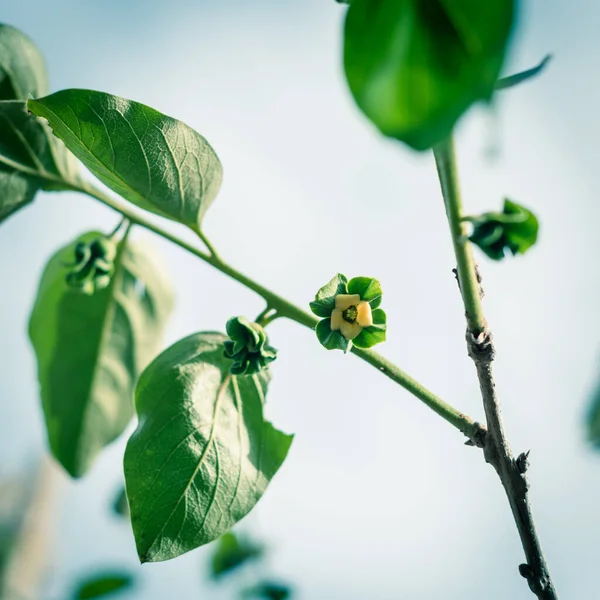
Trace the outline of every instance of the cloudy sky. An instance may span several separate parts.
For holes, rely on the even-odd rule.
[[[465,351],[463,312],[451,270],[454,265],[432,156],[413,153],[379,136],[353,106],[340,68],[341,26],[345,8],[330,0],[275,1],[44,0],[8,1],[1,18],[32,36],[47,57],[53,90],[71,87],[98,89],[143,102],[190,124],[209,140],[225,165],[223,190],[205,220],[206,230],[223,255],[238,268],[304,305],[335,272],[374,276],[383,281],[390,339],[380,351],[435,391],[477,419],[483,417],[475,375]],[[508,432],[516,451],[531,449],[531,500],[554,578],[563,598],[597,599],[600,457],[585,445],[583,419],[598,367],[600,285],[597,263],[600,214],[597,187],[600,88],[597,75],[599,5],[589,0],[570,6],[557,0],[529,0],[524,8],[510,58],[509,71],[530,67],[551,51],[555,58],[541,79],[502,95],[492,111],[476,110],[461,122],[456,138],[467,211],[474,213],[499,208],[505,195],[535,210],[541,222],[539,244],[526,256],[494,264],[482,257],[486,313],[498,343],[497,378]],[[269,335],[280,350],[269,398],[269,415],[280,429],[297,433],[290,456],[259,506],[242,525],[271,544],[270,572],[296,582],[300,600],[500,600],[531,597],[516,569],[523,555],[500,483],[478,451],[465,447],[459,434],[408,394],[353,357],[322,350],[310,332],[288,322],[274,322]],[[111,228],[118,220],[109,210],[77,195],[44,195],[0,228],[0,476],[24,469],[45,447],[32,350],[26,337],[26,324],[41,270],[50,253],[85,229]],[[111,447],[84,481],[62,485],[60,527],[48,599],[63,598],[73,579],[93,567],[127,565],[138,574],[143,598],[233,598],[231,590],[216,590],[203,583],[206,555],[201,549],[169,563],[138,567],[130,531],[109,515],[107,507],[121,477],[122,440]],[[170,265],[177,292],[177,310],[169,328],[167,344],[195,331],[220,328],[232,314],[256,315],[263,305],[253,294],[158,238],[152,240]]]

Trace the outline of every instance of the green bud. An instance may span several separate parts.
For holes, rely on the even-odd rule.
[[[471,242],[478,246],[486,255],[494,260],[502,260],[508,250],[513,255],[524,253],[536,243],[539,228],[538,221],[534,214],[524,207],[506,199],[502,213],[494,212],[485,213],[479,216],[466,218],[473,224],[473,232],[469,238]]]
[[[109,286],[114,270],[114,263],[117,252],[117,243],[106,237],[98,237],[89,242],[78,242],[74,249],[74,262],[68,264],[69,270],[66,276],[66,283],[72,288],[86,295],[90,295]]]
[[[229,372],[234,375],[251,375],[264,369],[276,358],[277,350],[268,345],[268,337],[263,327],[257,323],[251,321],[241,316],[229,320],[226,325],[226,331],[230,338],[224,344],[224,355],[233,361]]]

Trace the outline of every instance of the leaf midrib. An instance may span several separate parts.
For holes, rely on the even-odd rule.
[[[123,258],[127,250],[127,241],[131,226],[127,229],[119,245],[119,249],[115,261],[115,270],[110,284],[108,288],[108,299],[101,326],[101,331],[98,345],[94,357],[94,365],[90,379],[87,396],[87,401],[81,416],[79,432],[76,447],[79,453],[80,445],[80,441],[84,431],[87,431],[87,425],[90,408],[92,404],[91,399],[94,390],[96,386],[96,382],[100,362],[99,358],[102,354],[102,350],[106,345],[109,334],[112,329],[113,318],[117,301],[115,291],[121,284],[124,269]]]
[[[75,138],[84,149],[93,157],[95,161],[110,173],[128,191],[137,198],[143,209],[145,204],[152,206],[152,211],[168,219],[172,219],[172,217],[163,211],[153,203],[150,199],[134,188],[104,162],[86,145],[82,141],[81,136],[77,135],[71,127],[55,112],[47,106],[40,104],[43,108],[55,117]],[[145,152],[140,140],[134,132],[139,144],[144,157],[146,157]],[[133,131],[131,125],[123,115],[124,119]],[[149,171],[149,181],[151,187],[151,175]],[[48,122],[48,125],[54,130],[56,129]],[[47,117],[38,117],[44,118],[48,121]]]
[[[232,379],[232,375],[228,373],[221,383],[218,390],[213,411],[213,416],[211,430],[204,449],[192,474],[189,480],[181,494],[177,500],[173,509],[165,520],[164,524],[154,537],[152,541],[149,545],[145,557],[149,556],[157,540],[161,535],[179,507],[182,501],[186,496],[198,473],[202,465],[215,438],[215,432],[218,420],[217,415],[223,397]],[[211,503],[207,509],[207,515],[212,505]]]

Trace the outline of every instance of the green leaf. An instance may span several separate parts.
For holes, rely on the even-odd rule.
[[[360,348],[369,348],[386,340],[386,313],[381,309],[372,310],[373,325],[365,328],[351,341],[354,345]]]
[[[358,106],[383,134],[397,139],[418,150],[428,149],[448,137],[458,119],[475,101],[490,100],[501,69],[514,18],[514,0],[373,0],[353,0],[347,12],[344,36],[344,65],[349,87]]]
[[[286,457],[293,438],[275,429],[263,416],[263,407],[269,379],[268,370],[249,376],[236,376],[229,373],[231,361],[224,357],[225,334],[204,332],[192,335],[174,344],[153,361],[141,376],[136,391],[136,408],[140,423],[128,442],[124,461],[126,484],[138,554],[142,562],[168,560],[214,540],[227,531],[255,506]]]
[[[198,229],[202,218],[219,191],[222,177],[222,167],[213,149],[203,137],[185,124],[142,104],[101,92],[71,89],[61,91],[41,99],[28,101],[28,109],[38,116],[46,119],[54,132],[94,175],[115,192],[139,207]]]
[[[75,159],[58,139],[54,137],[45,123],[27,113],[25,101],[0,101],[0,222],[33,200],[38,189],[62,189],[70,184],[76,185],[80,182],[77,163]]]
[[[112,509],[113,507],[113,512],[121,517],[129,519],[130,518],[130,514],[126,491],[123,485],[119,490],[113,502]]]
[[[31,202],[38,190],[64,187],[64,179],[74,183],[79,181],[75,159],[51,133],[46,124],[27,114],[26,103],[28,95],[42,95],[47,93],[47,76],[42,56],[31,40],[19,31],[7,25],[0,25],[0,222]]]
[[[352,342],[346,339],[339,330],[335,331],[331,331],[331,322],[329,318],[320,320],[315,329],[318,340],[326,349],[331,350],[339,349],[344,351],[346,353],[351,348]]]
[[[361,299],[370,303],[372,309],[375,309],[379,307],[382,301],[382,296],[383,292],[379,281],[375,279],[367,277],[357,277],[350,280],[348,284],[348,294],[359,294]]]
[[[101,449],[122,433],[133,413],[133,394],[138,375],[159,350],[164,327],[173,305],[173,295],[170,281],[160,261],[147,247],[127,241],[120,244],[113,277],[108,287],[88,297],[70,288],[65,280],[77,243],[90,241],[102,234],[89,231],[57,252],[49,261],[42,276],[29,324],[29,334],[37,356],[38,374],[49,442],[54,456],[73,477],[79,477],[86,472]]]
[[[5,24],[0,24],[0,100],[26,100],[29,96],[38,97],[48,93],[48,80],[45,63],[41,53],[30,38],[15,28]]]
[[[320,317],[329,317],[332,311],[335,307],[335,297],[339,294],[348,294],[347,279],[343,274],[338,273],[324,286],[316,293],[315,300],[310,303],[310,308],[313,313]]]
[[[232,532],[227,532],[219,538],[216,543],[217,547],[211,558],[211,575],[213,579],[217,580],[242,566],[249,561],[262,557],[264,551],[262,547],[247,539],[238,536]]]
[[[242,597],[247,598],[255,598],[265,600],[286,600],[292,597],[292,589],[288,585],[276,582],[268,581],[264,581],[243,591]]]
[[[489,257],[495,260],[501,260],[508,249],[513,255],[523,254],[536,243],[540,224],[534,214],[523,206],[506,199],[502,213],[491,212],[466,219],[473,223],[473,232],[469,238],[471,242],[478,246]]]
[[[545,68],[552,57],[551,55],[547,55],[538,65],[532,68],[500,79],[496,82],[495,89],[500,90],[508,89],[516,86],[540,75]]]
[[[103,574],[92,577],[83,582],[78,588],[73,595],[73,600],[86,600],[96,598],[104,598],[129,589],[133,586],[134,582],[133,578],[130,574],[121,572],[108,572]]]

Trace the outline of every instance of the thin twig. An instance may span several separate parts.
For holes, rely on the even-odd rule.
[[[487,420],[488,432],[484,440],[484,454],[486,461],[495,468],[506,492],[525,554],[527,563],[519,565],[519,572],[527,581],[532,592],[541,600],[558,600],[558,595],[552,581],[537,534],[528,497],[528,484],[525,474],[528,465],[526,454],[521,455],[515,461],[505,434],[492,369],[495,352],[492,337],[483,314],[479,281],[480,277],[473,258],[470,244],[465,233],[453,143],[451,139],[440,144],[434,149],[434,153],[454,246],[457,263],[457,276],[466,312],[468,352],[475,364]]]

